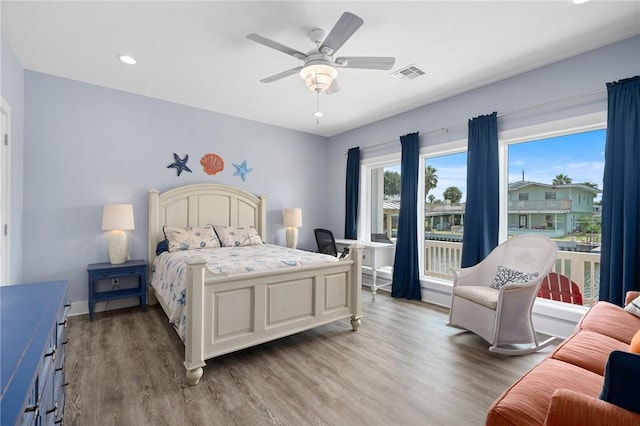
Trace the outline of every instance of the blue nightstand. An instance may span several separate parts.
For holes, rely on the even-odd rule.
[[[97,302],[134,297],[139,297],[142,310],[146,311],[147,285],[147,262],[144,260],[132,260],[121,264],[101,263],[89,264],[87,270],[88,274],[89,312],[89,318],[91,322],[93,317],[94,305]],[[138,277],[138,286],[133,288],[120,289],[116,289],[109,291],[95,292],[96,283],[101,280],[108,280],[124,278],[127,277]]]

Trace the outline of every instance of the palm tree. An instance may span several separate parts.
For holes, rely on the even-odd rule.
[[[591,181],[585,181],[587,182],[583,182],[582,185],[595,189],[599,189],[597,183],[589,182]]]
[[[571,184],[573,179],[566,175],[562,174],[558,174],[553,180],[552,184],[554,185],[558,185]]]
[[[436,199],[436,197],[432,194],[428,196],[428,202],[430,203],[434,203]]]
[[[462,197],[462,191],[458,188],[454,186],[450,186],[443,192],[443,196],[445,200],[446,199],[450,200],[452,204],[459,203]]]
[[[432,166],[426,166],[425,171],[425,197],[429,192],[430,190],[436,187],[438,182],[437,169]]]

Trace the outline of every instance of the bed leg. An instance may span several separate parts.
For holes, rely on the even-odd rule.
[[[186,372],[186,378],[189,385],[194,386],[198,384],[200,379],[203,374],[203,368],[199,367],[199,368],[192,369],[188,369]]]
[[[351,321],[352,330],[356,332],[361,324],[361,319],[354,316],[352,316]]]

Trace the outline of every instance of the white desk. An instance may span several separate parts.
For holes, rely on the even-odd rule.
[[[395,244],[345,239],[336,239],[336,245],[339,252],[353,244],[357,244],[363,246],[363,271],[370,269],[372,277],[372,294],[374,299],[378,288],[377,283],[377,279],[378,269],[385,266],[393,266],[395,253]],[[386,286],[391,284],[386,284],[380,287]]]

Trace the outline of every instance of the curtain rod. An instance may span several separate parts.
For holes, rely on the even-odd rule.
[[[606,92],[606,88],[593,91],[564,98],[554,100],[539,104],[529,106],[502,113],[497,114],[498,118],[514,115],[531,110],[541,108],[547,106],[570,101]],[[450,129],[455,129],[468,125],[468,123],[459,123],[453,125],[430,130],[424,132],[420,131],[420,136],[425,136],[441,132],[448,133]],[[376,148],[398,142],[399,138],[396,139],[368,146],[361,149],[363,150],[367,150]],[[344,151],[344,155],[347,155],[348,151]]]

